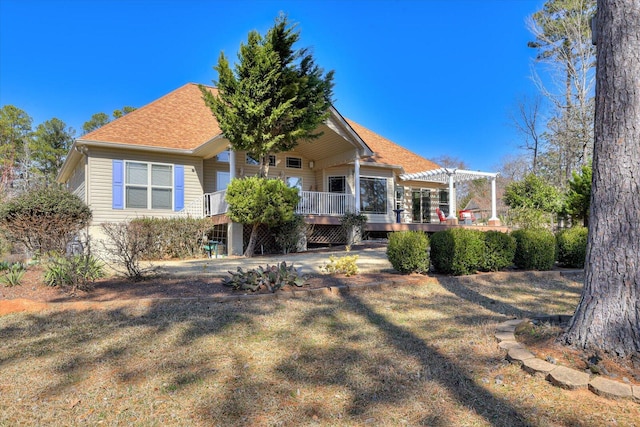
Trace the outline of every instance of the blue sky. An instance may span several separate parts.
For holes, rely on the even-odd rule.
[[[281,10],[298,23],[301,35],[300,47],[312,46],[318,65],[335,71],[335,107],[345,116],[429,159],[447,154],[464,160],[470,169],[495,171],[504,155],[517,152],[518,136],[508,119],[519,98],[537,92],[530,78],[532,51],[526,46],[531,37],[524,24],[527,17],[542,7],[543,0],[336,0],[313,1],[123,0],[0,0],[0,105],[13,104],[33,116],[34,126],[56,116],[80,133],[82,126],[96,111],[109,113],[125,105],[140,107],[188,82],[209,83],[218,77],[213,68],[222,49],[232,60],[251,29],[265,33]]]

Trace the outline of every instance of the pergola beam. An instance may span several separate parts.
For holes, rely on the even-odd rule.
[[[496,180],[499,173],[463,170],[454,168],[440,168],[431,170],[408,174],[402,174],[398,177],[405,181],[419,181],[432,182],[449,185],[449,220],[457,219],[456,212],[456,204],[454,194],[454,183],[462,182],[479,179],[489,179],[491,182],[491,204],[492,214],[489,220],[494,226],[500,222],[497,217],[496,200]]]

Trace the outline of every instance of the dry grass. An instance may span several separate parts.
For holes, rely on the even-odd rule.
[[[640,404],[608,400],[586,392],[564,391],[505,362],[493,336],[495,325],[511,315],[525,316],[540,313],[570,313],[578,300],[581,284],[560,275],[551,280],[534,273],[502,273],[462,278],[424,278],[420,284],[341,296],[285,300],[281,299],[253,300],[229,304],[171,303],[97,311],[74,311],[13,314],[0,318],[0,425],[204,425],[290,426],[305,425],[550,426],[633,425],[640,422]]]

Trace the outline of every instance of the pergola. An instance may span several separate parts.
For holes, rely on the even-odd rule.
[[[407,181],[419,181],[434,182],[449,185],[449,213],[448,220],[457,220],[456,211],[456,199],[454,196],[454,187],[455,183],[479,179],[491,179],[491,208],[492,212],[489,220],[489,224],[494,225],[499,225],[499,220],[496,213],[496,179],[499,174],[497,173],[464,170],[455,168],[440,168],[431,170],[408,174],[401,174],[400,179]]]

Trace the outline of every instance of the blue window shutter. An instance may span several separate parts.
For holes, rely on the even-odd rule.
[[[175,165],[174,170],[174,211],[181,211],[184,207],[184,165]]]
[[[124,175],[123,160],[112,160],[112,209],[124,209]]]

